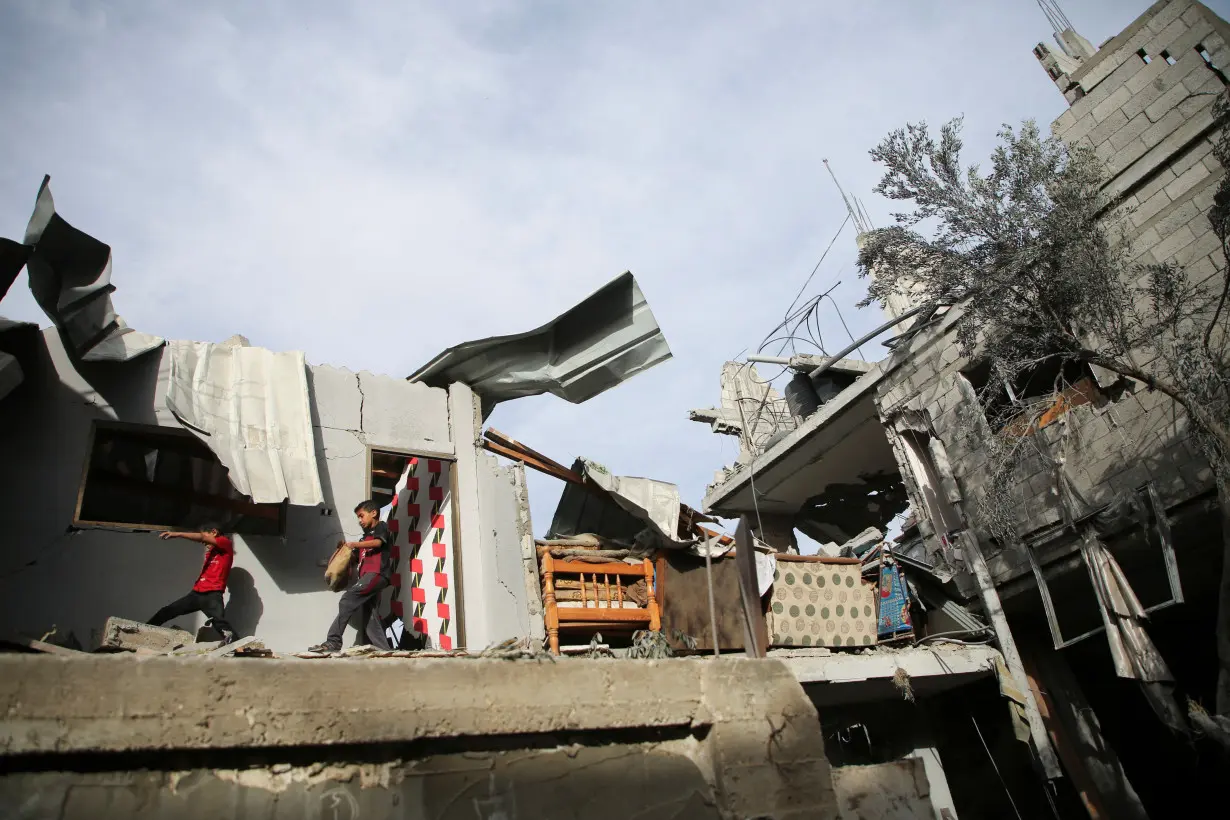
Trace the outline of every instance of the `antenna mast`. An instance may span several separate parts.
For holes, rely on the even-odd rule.
[[[848,196],[838,181],[827,159],[821,159],[833,180],[846,207],[851,220],[854,224],[858,233],[862,234],[871,231],[874,227],[868,215],[857,197]]]
[[[1056,34],[1058,34],[1073,27],[1070,21],[1059,5],[1058,0],[1037,0],[1039,6],[1047,18]]]

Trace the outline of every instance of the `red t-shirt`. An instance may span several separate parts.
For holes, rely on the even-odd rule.
[[[202,571],[193,587],[194,592],[203,592],[224,591],[234,558],[234,550],[232,540],[224,536],[216,536],[216,546],[207,545]]]

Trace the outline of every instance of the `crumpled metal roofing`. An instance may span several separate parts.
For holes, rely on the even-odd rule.
[[[297,351],[278,353],[248,345],[240,336],[221,344],[186,341],[170,342],[170,380],[166,402],[174,414],[215,453],[229,472],[230,481],[237,490],[259,503],[279,503],[287,499],[291,504],[313,506],[323,501],[315,450],[304,354]]]
[[[573,403],[581,403],[670,358],[672,354],[644,296],[631,273],[624,273],[559,317],[530,332],[471,341],[447,349],[408,378],[439,387],[458,381],[469,385],[489,406],[501,401],[548,392]]]
[[[565,487],[546,537],[550,539],[571,537],[585,533],[593,533],[615,542],[632,545],[640,532],[647,530],[653,533],[655,547],[681,547],[690,545],[692,541],[679,541],[678,534],[681,504],[677,485],[646,478],[615,476],[601,463],[578,457],[572,469],[583,476],[584,480],[601,488],[608,496],[597,495],[582,485],[568,483]]]
[[[49,186],[50,177],[46,175],[39,190],[34,211],[28,224],[23,245],[6,240],[0,248],[0,283],[6,291],[24,262],[29,274],[30,286],[36,301],[60,331],[67,348],[83,361],[126,361],[164,345],[164,339],[131,329],[115,311],[110,296],[115,289],[111,282],[111,250],[109,246],[73,227],[57,214]]]

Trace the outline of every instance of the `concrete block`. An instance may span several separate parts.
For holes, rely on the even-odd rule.
[[[1052,132],[1055,136],[1062,137],[1062,133],[1071,127],[1076,122],[1077,118],[1070,108],[1053,121],[1051,126]]]
[[[1191,4],[1182,2],[1171,2],[1161,7],[1148,22],[1146,27],[1150,33],[1155,35],[1171,26],[1186,12],[1192,8]]]
[[[1109,143],[1117,150],[1122,148],[1142,135],[1153,123],[1142,113],[1132,118],[1121,128],[1110,135]]]
[[[1197,163],[1201,162],[1211,154],[1214,144],[1211,139],[1207,138],[1201,140],[1190,148],[1182,155],[1176,158],[1169,167],[1175,176],[1183,173]]]
[[[861,766],[846,766],[833,769],[833,781],[842,818],[918,818],[938,816],[930,796],[930,787],[922,759],[909,758],[889,763]]]
[[[1174,261],[1178,264],[1185,267],[1193,261],[1221,250],[1221,242],[1214,231],[1209,230],[1182,247],[1174,253]],[[1184,229],[1190,231],[1189,227]]]
[[[1135,194],[1142,203],[1151,198],[1155,193],[1164,189],[1164,187],[1177,178],[1177,174],[1173,171],[1172,167],[1165,167],[1158,170],[1158,172],[1137,190]]]
[[[1158,122],[1165,114],[1178,107],[1181,102],[1188,98],[1191,92],[1185,83],[1178,83],[1159,96],[1155,101],[1145,108],[1144,115],[1152,122]]]
[[[1120,150],[1113,152],[1105,162],[1107,172],[1113,176],[1120,174],[1126,170],[1148,152],[1148,146],[1142,138],[1137,138]]]
[[[1149,28],[1152,33],[1150,41],[1155,47],[1148,51],[1152,55],[1159,55],[1163,49],[1170,49],[1172,44],[1191,29],[1182,19],[1174,19],[1163,28],[1154,28],[1152,23]]]
[[[1134,210],[1130,217],[1131,223],[1134,227],[1139,227],[1150,221],[1156,215],[1170,204],[1171,200],[1165,191],[1158,191],[1151,198],[1140,205]]]
[[[1169,109],[1156,120],[1146,131],[1142,133],[1141,138],[1150,148],[1162,144],[1168,136],[1172,134],[1184,124],[1184,120],[1181,114],[1175,109]]]
[[[1137,237],[1133,245],[1133,261],[1139,264],[1149,264],[1157,261],[1152,252],[1152,250],[1160,240],[1160,236],[1156,229],[1150,228]]]
[[[195,643],[195,639],[192,634],[180,629],[161,627],[111,616],[106,622],[99,647],[104,649],[138,651],[142,649],[162,653]]]
[[[1204,232],[1204,228],[1212,229],[1207,219],[1197,219],[1202,215],[1200,206],[1196,199],[1190,195],[1180,201],[1175,203],[1157,216],[1152,224],[1157,228],[1161,236],[1168,236],[1173,234],[1184,227],[1190,228],[1197,237]]]
[[[1185,147],[1200,138],[1214,123],[1207,108],[1190,120],[1181,124],[1163,137],[1144,157],[1110,182],[1105,188],[1106,194],[1113,198],[1127,191],[1137,184],[1149,178],[1158,168],[1162,167]],[[1156,128],[1158,136],[1171,125],[1169,114],[1141,137],[1147,140]],[[1177,112],[1172,112],[1177,119],[1182,119]]]
[[[1125,85],[1134,97],[1146,93],[1161,76],[1164,69],[1169,67],[1162,61],[1155,59],[1150,64],[1146,65],[1129,79]],[[1131,116],[1134,106],[1130,103],[1124,106]],[[1135,113],[1142,111],[1145,106],[1141,105],[1134,109]],[[1165,88],[1157,89],[1158,94]]]
[[[1086,112],[1077,118],[1075,123],[1064,133],[1060,135],[1063,140],[1070,144],[1074,144],[1084,138],[1097,124],[1091,113]]]
[[[1122,115],[1121,108],[1130,98],[1131,94],[1126,87],[1121,86],[1109,94],[1106,98],[1092,108],[1091,112],[1095,122],[1101,124],[1115,114]]]
[[[1197,26],[1205,22],[1209,22],[1203,11],[1199,6],[1192,4],[1181,14],[1181,18],[1190,26]]]
[[[1084,139],[1084,142],[1096,147],[1105,143],[1111,136],[1125,127],[1128,122],[1126,115],[1117,108],[1092,129]]]
[[[1185,26],[1185,30],[1171,40],[1165,47],[1177,61],[1176,66],[1183,61],[1186,56],[1203,64],[1203,59],[1195,52],[1195,45],[1202,44],[1204,40],[1214,34],[1215,29],[1212,23],[1207,21],[1202,21],[1192,26]]]

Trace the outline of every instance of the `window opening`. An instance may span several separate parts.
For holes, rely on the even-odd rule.
[[[1104,399],[1088,366],[1052,357],[1024,371],[1010,381],[995,374],[989,361],[978,362],[962,372],[976,392],[986,418],[992,430],[1015,435],[1027,435],[1035,426],[1040,429],[1053,423],[1069,411],[1085,404],[1102,405]]]
[[[1137,53],[1141,60],[1147,65],[1151,63],[1152,59],[1145,49],[1141,48]]]
[[[1047,618],[1055,649],[1062,649],[1105,631],[1094,586],[1097,582],[1090,567],[1085,573],[1075,572],[1062,581],[1058,597],[1054,594],[1038,562],[1033,548],[1027,548],[1031,566]],[[1165,508],[1153,484],[1149,483],[1136,491],[1136,499],[1142,514],[1139,520],[1147,546],[1157,545],[1162,560],[1169,597],[1152,605],[1142,605],[1147,614],[1184,602],[1173,539]],[[1070,625],[1078,623],[1078,634],[1069,638],[1064,637],[1056,610],[1056,601],[1060,601]]]
[[[1230,82],[1222,70],[1212,62],[1211,56],[1206,47],[1202,44],[1196,44],[1195,49],[1200,56],[1207,68],[1215,74],[1224,85],[1230,85]]]
[[[1167,51],[1163,50],[1160,55],[1166,63],[1168,65],[1173,65],[1177,62],[1175,58]]]
[[[284,535],[287,504],[256,504],[233,488],[226,469],[213,452],[191,433],[173,428],[114,422],[95,422],[74,516],[74,525],[120,528],[134,530],[178,530],[195,528],[205,521],[215,521],[232,532],[253,535]]]

